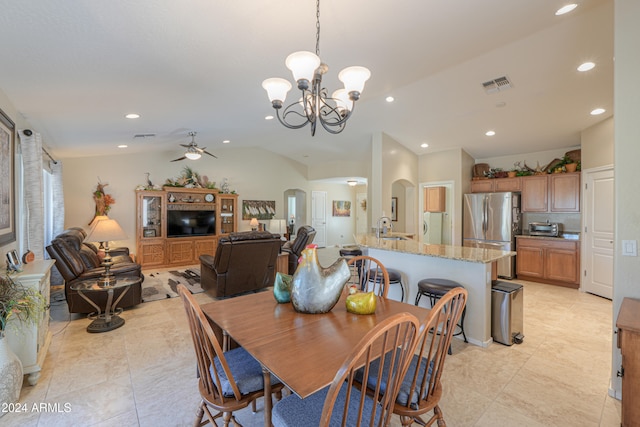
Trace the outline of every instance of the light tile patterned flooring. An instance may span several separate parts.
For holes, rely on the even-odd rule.
[[[620,426],[620,402],[608,396],[612,341],[612,306],[610,301],[575,290],[521,281],[524,287],[525,340],[522,345],[506,346],[496,343],[484,349],[454,340],[453,355],[448,357],[443,383],[444,394],[441,404],[448,426]],[[81,315],[68,315],[65,301],[52,307],[51,329],[54,335],[39,383],[35,387],[23,386],[20,402],[26,404],[27,412],[6,414],[0,421],[1,426],[191,426],[199,401],[194,354],[185,315],[179,297],[140,305],[123,313],[127,323],[118,330],[100,334],[90,334],[84,331],[89,321]],[[236,414],[239,422],[248,427],[263,426],[262,400],[255,415],[248,408]],[[31,411],[33,403],[50,403],[48,411]],[[326,251],[320,261],[324,266],[334,253]],[[196,296],[201,304],[210,300],[204,293]],[[401,425],[394,416],[393,425]]]

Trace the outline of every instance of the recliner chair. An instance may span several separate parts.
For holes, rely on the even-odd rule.
[[[219,239],[215,257],[211,255],[203,255],[199,257],[201,264],[201,287],[210,295],[214,297],[227,297],[246,292],[257,291],[266,287],[272,286],[275,280],[276,262],[282,243],[280,235],[262,231],[243,232],[233,233]]]
[[[56,262],[54,266],[65,280],[65,295],[70,313],[93,313],[95,309],[75,291],[71,289],[71,285],[79,281],[98,278],[105,272],[98,254],[98,250],[91,244],[82,242],[86,236],[85,230],[79,227],[74,227],[64,231],[53,239],[50,245],[46,247],[47,252]],[[132,277],[141,279],[139,283],[130,287],[117,307],[125,308],[137,305],[142,302],[141,284],[144,279],[140,264],[135,263],[129,255],[128,247],[110,249],[112,261],[111,273],[118,277]],[[91,292],[86,295],[103,310],[106,306],[107,292]],[[122,293],[125,289],[114,289],[114,301]]]
[[[289,253],[289,263],[288,274],[293,275],[298,265],[298,260],[306,246],[312,243],[317,231],[312,227],[308,225],[304,225],[298,229],[295,240],[292,242],[286,242],[282,247],[282,251]]]

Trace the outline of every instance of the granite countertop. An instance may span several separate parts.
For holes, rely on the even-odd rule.
[[[378,239],[374,234],[360,234],[354,236],[356,242],[359,246],[376,249],[426,256],[480,263],[490,263],[508,256],[515,256],[516,252],[494,250],[492,249],[482,249],[458,246],[434,244],[424,244],[418,241],[410,239],[394,240],[385,239],[385,237],[397,237],[404,238],[403,233],[390,233]]]
[[[517,235],[516,238],[520,238],[541,239],[564,240],[580,241],[580,232],[562,232],[559,236],[555,237],[549,236],[534,236],[527,234]]]

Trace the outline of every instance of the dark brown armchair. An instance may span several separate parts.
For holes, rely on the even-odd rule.
[[[306,225],[300,227],[297,232],[295,240],[292,242],[286,242],[282,247],[282,251],[289,253],[289,263],[288,272],[291,276],[294,274],[298,264],[298,260],[306,246],[312,243],[317,231],[311,226]]]
[[[70,313],[90,313],[96,310],[75,291],[71,289],[71,285],[82,280],[99,278],[104,271],[97,249],[92,244],[82,243],[87,233],[81,228],[76,227],[66,230],[55,238],[46,249],[51,258],[56,260],[55,266],[65,281],[65,295]],[[131,286],[117,307],[125,308],[133,306],[142,302],[141,284],[144,278],[139,264],[135,263],[129,255],[128,248],[115,248],[110,251],[113,263],[110,271],[117,277],[132,277],[141,279],[139,284]],[[93,292],[86,295],[103,310],[106,305],[107,299],[107,292]],[[114,301],[125,290],[117,288],[114,292]]]
[[[273,285],[275,279],[276,261],[282,242],[280,235],[259,231],[231,233],[228,237],[223,237],[219,239],[215,256],[205,255],[200,255],[201,269],[201,287],[210,295],[214,297],[226,297],[245,292],[256,291]]]

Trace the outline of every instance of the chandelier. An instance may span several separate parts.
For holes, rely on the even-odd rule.
[[[316,126],[319,121],[323,128],[334,135],[342,132],[365,85],[371,74],[367,68],[359,66],[353,66],[343,69],[338,75],[339,80],[344,84],[344,88],[336,90],[329,98],[326,88],[322,87],[322,77],[328,70],[328,66],[321,62],[319,55],[320,23],[320,0],[316,1],[316,43],[315,54],[307,51],[294,52],[286,58],[285,65],[291,71],[301,93],[301,98],[288,106],[280,113],[286,98],[287,93],[292,87],[290,82],[282,78],[270,78],[263,81],[262,86],[266,91],[278,118],[281,124],[290,129],[298,129],[310,124],[311,128],[311,136],[315,135]]]

